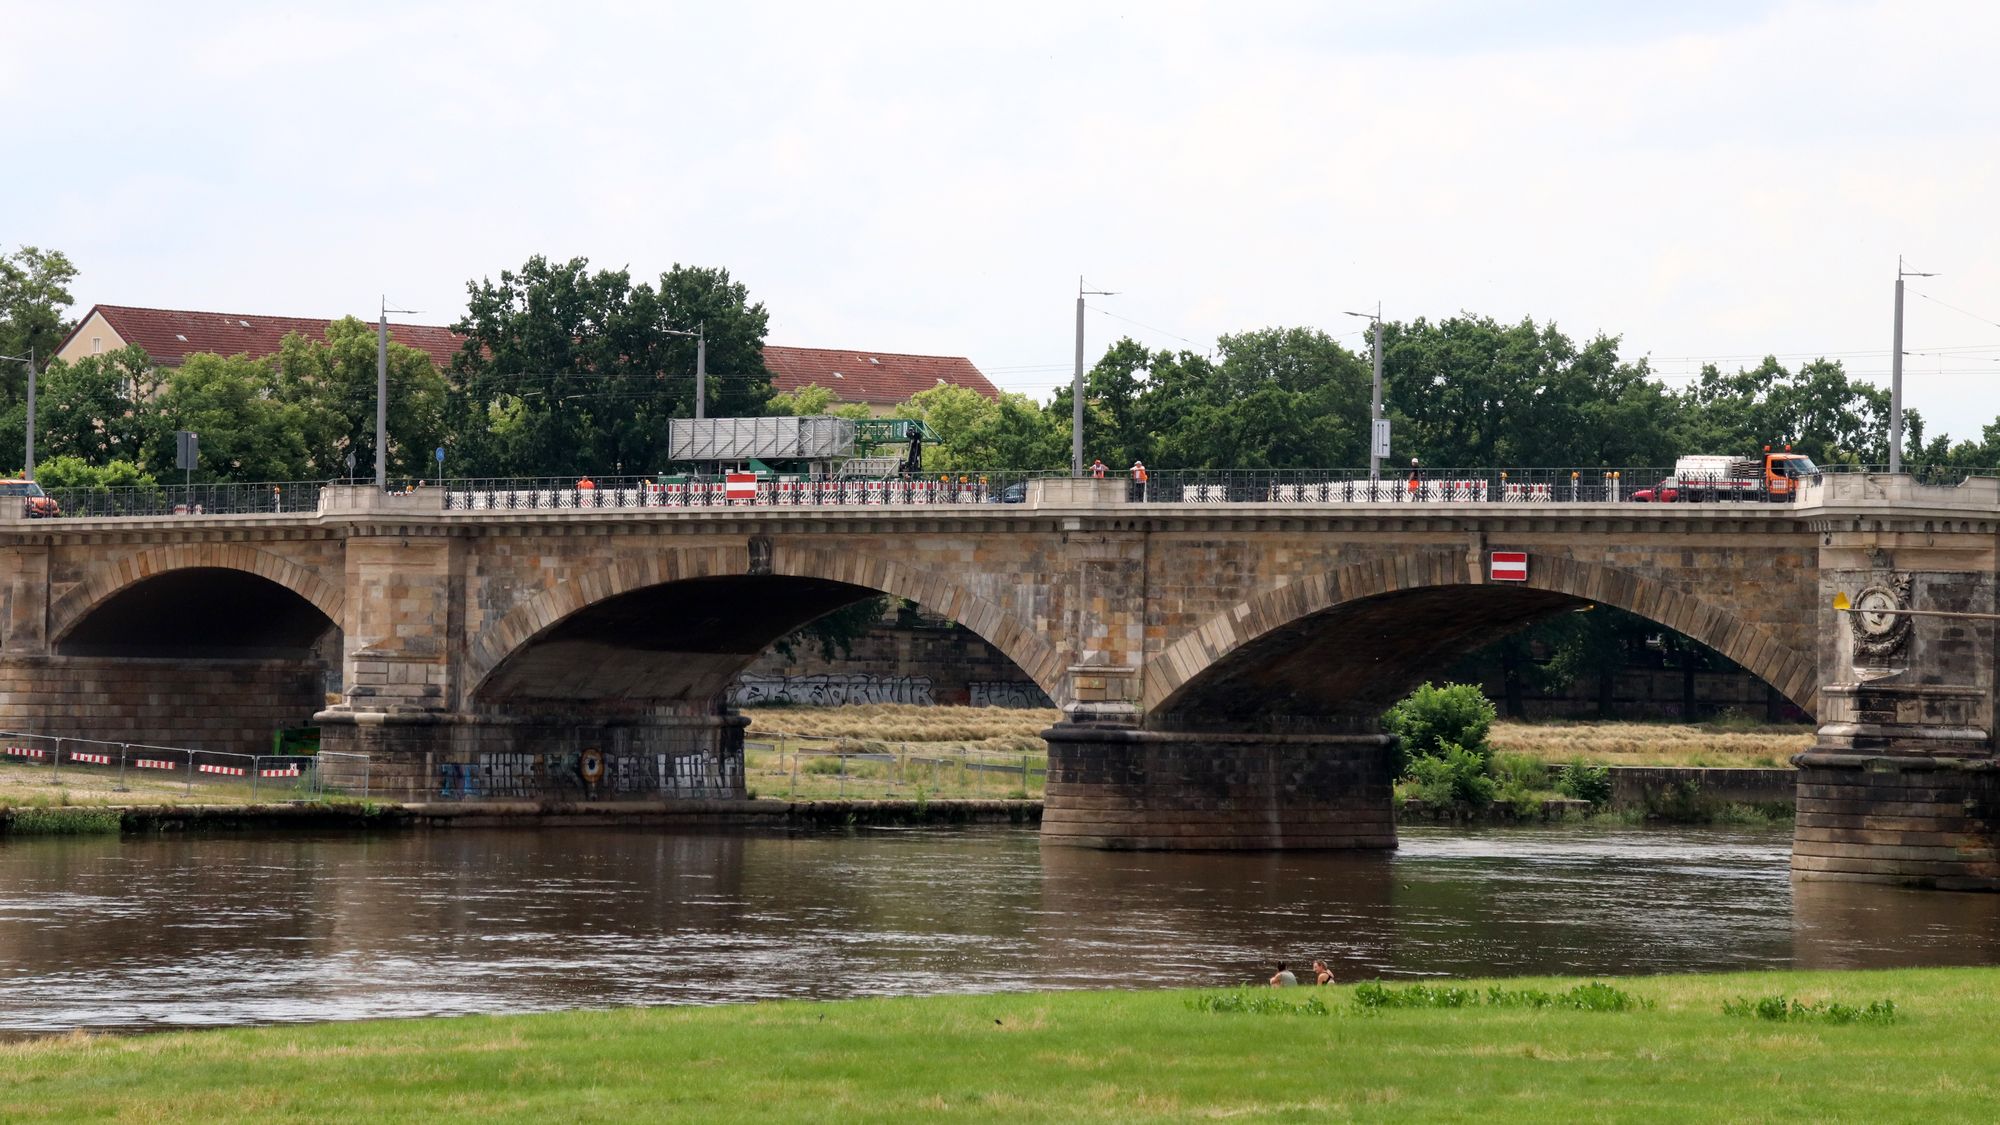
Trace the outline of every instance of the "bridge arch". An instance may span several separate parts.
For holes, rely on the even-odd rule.
[[[144,549],[97,568],[50,607],[48,631],[50,649],[58,648],[76,629],[109,602],[144,582],[177,572],[196,570],[225,570],[256,576],[289,591],[314,607],[336,626],[345,627],[345,591],[310,569],[281,556],[239,542],[168,545]]]
[[[1674,586],[1618,568],[1557,555],[1530,553],[1527,582],[1491,583],[1476,580],[1478,563],[1461,549],[1385,558],[1353,564],[1266,591],[1208,619],[1148,662],[1145,689],[1148,716],[1204,713],[1293,651],[1308,647],[1317,633],[1324,650],[1294,673],[1293,686],[1314,676],[1346,675],[1381,690],[1406,691],[1443,658],[1497,639],[1524,624],[1592,602],[1616,607],[1676,630],[1735,661],[1810,714],[1817,708],[1817,674],[1813,655],[1792,649],[1770,632]],[[1344,624],[1379,637],[1404,624],[1414,632],[1431,628],[1439,640],[1426,648],[1422,635],[1392,658],[1368,652],[1358,636],[1333,642]],[[1360,710],[1388,702],[1363,691],[1352,700]],[[1474,587],[1488,602],[1473,613],[1465,593]]]
[[[555,638],[565,623],[607,603],[682,584],[726,600],[753,588],[777,591],[789,586],[799,597],[791,608],[807,615],[801,620],[789,620],[769,636],[750,637],[751,651],[721,654],[745,665],[777,639],[826,612],[875,593],[905,598],[962,624],[1011,659],[1053,699],[1062,700],[1064,661],[1050,644],[1001,607],[940,574],[857,552],[775,545],[753,573],[749,546],[680,547],[625,559],[546,589],[482,629],[467,655],[463,681],[467,700],[498,690],[509,664],[535,645]],[[787,607],[773,609],[779,621]]]

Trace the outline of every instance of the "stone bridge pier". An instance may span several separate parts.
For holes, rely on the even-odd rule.
[[[2000,567],[2000,480],[1978,477],[1952,489],[1916,486],[1907,477],[1835,476],[1807,492],[1801,509],[1820,538],[1817,597],[1820,722],[1814,747],[1793,760],[1799,768],[1792,870],[1802,878],[1881,882],[1951,889],[2000,890],[2000,758],[1996,758],[1996,569]],[[1834,595],[1846,594],[1859,612],[1835,611]]]

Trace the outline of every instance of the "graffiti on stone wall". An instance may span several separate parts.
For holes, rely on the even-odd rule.
[[[730,691],[730,703],[737,706],[777,703],[812,706],[836,706],[846,704],[879,704],[883,703],[933,705],[932,679],[927,676],[880,676],[862,673],[785,676],[750,674],[742,676]]]
[[[967,684],[969,705],[1020,708],[1047,708],[1054,705],[1042,688],[1029,681],[972,681]]]
[[[448,799],[490,799],[531,798],[541,796],[546,787],[543,777],[541,756],[527,753],[490,753],[481,755],[473,762],[446,762],[439,765],[438,796]]]
[[[470,761],[438,763],[436,796],[446,800],[552,799],[600,799],[617,795],[691,797],[740,797],[743,780],[741,757],[704,748],[682,753],[604,753],[601,757],[601,774],[595,783],[586,780],[584,753],[572,750],[542,754],[509,752],[478,753]]]

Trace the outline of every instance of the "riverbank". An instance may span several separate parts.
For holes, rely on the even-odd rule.
[[[1638,1005],[1625,1011],[1535,1006],[1584,982],[1575,979],[1431,982],[1458,985],[1476,1001],[1464,1008],[1363,1007],[1353,987],[1241,992],[1070,992],[611,1010],[0,1043],[0,1099],[12,1120],[1177,1120],[1213,1116],[1384,1120],[1973,1121],[2000,1118],[2000,1038],[1989,1034],[2000,969],[1780,972],[1609,980],[1612,989],[1575,994],[1600,1009],[1622,994]],[[1891,1022],[1829,1020],[1829,1006],[1894,1005]],[[1725,1005],[1783,997],[1806,1006],[1763,1005],[1766,1015],[1724,1013]],[[1277,1002],[1285,1011],[1213,1010]],[[1489,986],[1506,990],[1503,1004],[1487,1003]]]
[[[152,832],[401,828],[522,828],[630,826],[673,826],[694,830],[761,825],[837,826],[866,825],[1037,824],[1043,809],[1040,801],[988,800],[888,801],[880,800],[698,800],[581,802],[480,801],[402,804],[346,799],[276,804],[197,804],[38,806],[0,810],[0,827],[11,833],[19,817],[31,820],[24,830],[46,834],[88,834],[101,831]],[[64,813],[75,822],[66,826]]]

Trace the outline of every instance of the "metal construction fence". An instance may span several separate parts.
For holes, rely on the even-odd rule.
[[[131,791],[137,786],[153,789],[179,787],[184,795],[194,795],[197,785],[207,788],[229,786],[252,801],[314,801],[336,794],[369,797],[372,768],[367,754],[327,751],[306,755],[258,755],[0,730],[0,762],[33,768],[48,767],[48,782],[106,783],[113,792]]]
[[[773,731],[744,740],[746,787],[761,796],[807,799],[872,798],[913,799],[919,797],[1039,798],[1047,774],[1045,753],[1000,753],[916,742],[868,740],[804,735]]]
[[[850,477],[810,478],[741,475],[736,479],[560,478],[448,480],[442,484],[443,508],[448,511],[719,508],[723,507],[930,506],[1015,503],[1025,499],[1025,482],[1040,473],[964,473],[914,475],[877,479]]]

